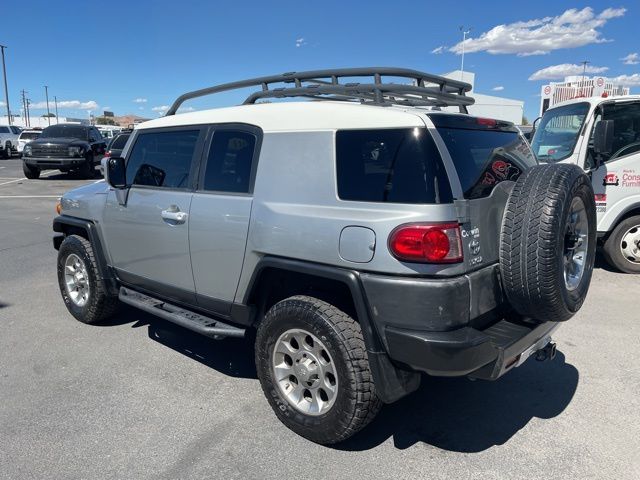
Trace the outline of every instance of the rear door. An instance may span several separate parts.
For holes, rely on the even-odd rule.
[[[433,124],[432,133],[441,152],[445,165],[454,171],[448,171],[458,206],[459,215],[468,219],[461,227],[465,262],[469,271],[497,262],[499,258],[499,241],[503,214],[512,183],[527,169],[538,164],[528,144],[512,124],[488,119],[456,115],[434,114],[429,116]]]
[[[253,199],[253,186],[262,133],[259,128],[246,125],[231,124],[211,127],[208,136],[197,190],[193,196],[190,214],[189,234],[192,266],[199,306],[222,315],[228,315],[234,298],[242,269]]]
[[[195,302],[195,289],[189,252],[189,230],[191,201],[197,177],[197,161],[201,155],[205,129],[199,126],[167,129],[142,130],[136,137],[127,157],[126,180],[131,184],[125,206],[119,203],[114,191],[109,192],[105,209],[103,229],[112,263],[123,281],[152,292],[165,298],[191,303]]]

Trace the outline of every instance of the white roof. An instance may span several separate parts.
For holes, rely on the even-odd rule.
[[[593,106],[597,105],[603,102],[618,101],[627,101],[640,100],[640,95],[623,95],[621,96],[614,96],[602,97],[598,96],[592,97],[579,97],[562,102],[556,104],[549,108],[549,110],[560,106],[578,103],[582,103],[586,102]]]
[[[424,123],[417,114],[426,112],[424,109],[364,105],[356,103],[329,101],[304,101],[302,102],[287,102],[244,105],[207,110],[162,117],[142,123],[137,128],[141,130],[152,128],[217,123],[245,123],[258,126],[266,132],[329,130],[358,128],[424,127]]]

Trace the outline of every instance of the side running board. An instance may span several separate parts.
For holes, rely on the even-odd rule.
[[[220,321],[182,308],[122,286],[119,292],[119,298],[122,302],[135,307],[152,314],[190,330],[215,339],[219,339],[227,337],[243,337],[245,333],[245,329],[226,324]]]

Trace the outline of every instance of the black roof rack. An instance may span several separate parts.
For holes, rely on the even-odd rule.
[[[439,107],[446,106],[458,106],[461,112],[467,113],[466,106],[474,104],[474,99],[464,94],[471,90],[471,84],[411,69],[385,67],[331,69],[299,72],[292,72],[228,83],[210,87],[186,93],[177,98],[165,115],[174,115],[180,106],[187,100],[231,90],[258,86],[262,88],[248,96],[242,104],[254,104],[257,100],[271,98],[303,97],[314,99],[349,101],[358,101],[365,104],[386,105],[398,104],[402,105]],[[339,82],[348,77],[372,77],[373,83]],[[383,83],[382,76],[411,80],[411,83]],[[293,84],[293,86],[275,86],[278,84]]]

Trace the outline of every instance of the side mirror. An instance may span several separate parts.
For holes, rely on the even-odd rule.
[[[126,172],[125,159],[121,157],[112,157],[107,159],[106,158],[105,178],[108,184],[115,189],[123,189],[127,187],[126,178]]]
[[[596,124],[594,132],[593,143],[593,150],[596,155],[608,154],[612,153],[613,143],[613,138],[614,120],[601,120]]]
[[[532,140],[538,125],[542,117],[537,117],[532,124],[532,129],[530,133],[529,134],[529,140]]]

